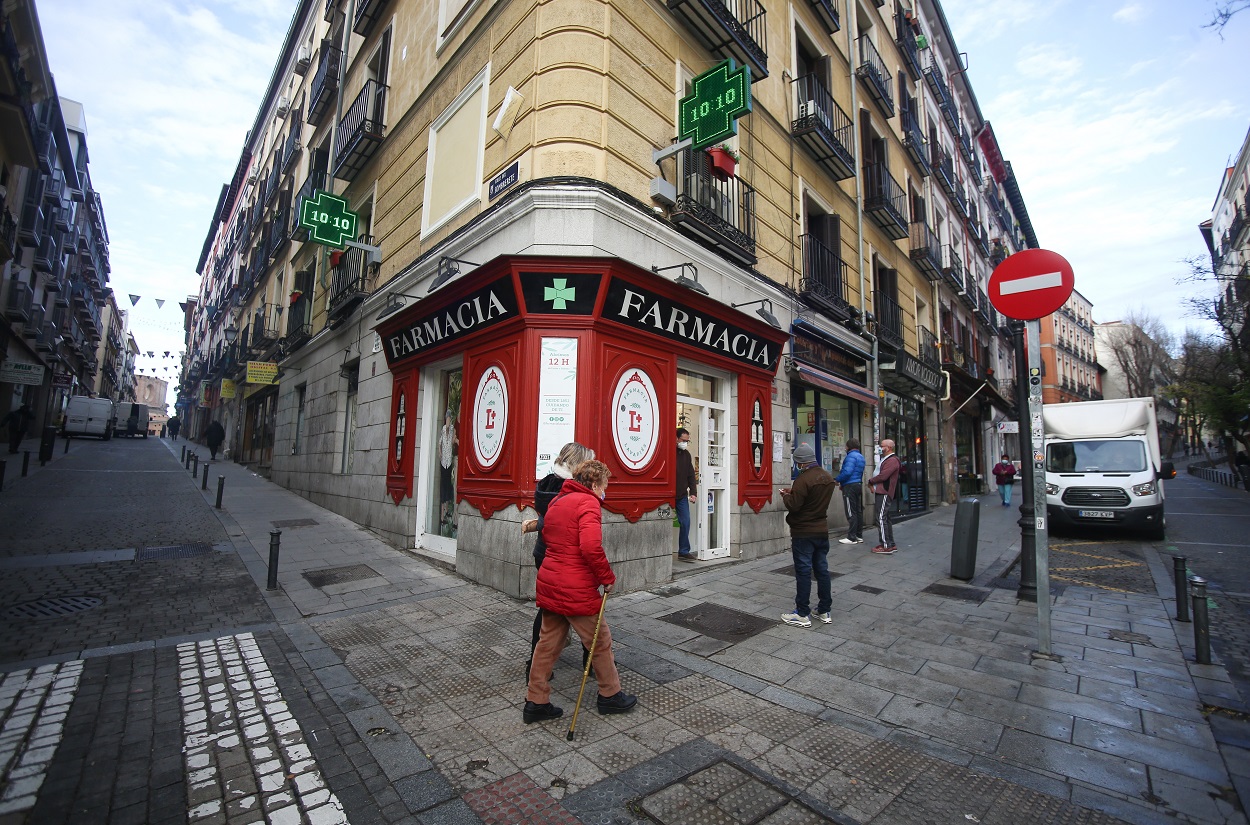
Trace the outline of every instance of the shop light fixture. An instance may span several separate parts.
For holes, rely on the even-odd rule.
[[[460,274],[460,264],[476,267],[480,265],[472,262],[447,256],[443,256],[439,258],[436,278],[429,288],[427,294],[431,293],[439,288]]]
[[[652,266],[651,271],[657,274],[664,271],[674,269],[681,269],[681,274],[675,279],[675,283],[704,295],[710,295],[707,289],[699,283],[697,269],[693,263],[689,262],[684,262],[679,264],[665,267],[660,267]],[[688,267],[693,274],[692,278],[686,276],[685,272]]]
[[[237,340],[239,332],[236,326],[232,323],[222,331],[225,339],[228,344],[232,344]]]
[[[756,314],[767,323],[776,328],[781,329],[781,324],[772,312],[773,304],[771,300],[766,298],[737,304],[730,304],[734,308],[739,308],[756,304],[761,304],[765,305],[756,310]]]
[[[402,298],[410,298],[414,300],[420,300],[419,296],[415,296],[397,292],[389,292],[385,304],[375,318],[376,321],[380,321],[402,309],[407,304]]]

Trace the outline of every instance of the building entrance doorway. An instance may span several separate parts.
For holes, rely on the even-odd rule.
[[[677,374],[676,427],[684,427],[691,433],[690,450],[698,481],[698,500],[691,505],[690,539],[692,552],[703,557],[728,556],[729,538],[729,495],[728,484],[730,476],[729,456],[728,411],[725,396],[728,385],[727,378],[683,368]]]

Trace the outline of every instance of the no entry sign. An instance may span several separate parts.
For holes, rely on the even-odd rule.
[[[1029,249],[1011,255],[995,268],[988,282],[989,299],[996,310],[1009,318],[1026,321],[1036,320],[1052,313],[1064,305],[1074,289],[1074,275],[1071,265],[1059,254],[1045,249]]]

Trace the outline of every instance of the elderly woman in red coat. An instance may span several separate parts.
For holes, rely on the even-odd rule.
[[[547,550],[536,581],[536,600],[543,613],[540,637],[534,652],[523,716],[525,724],[561,717],[563,710],[550,703],[549,679],[553,664],[567,642],[568,628],[573,627],[586,647],[590,648],[603,595],[611,591],[616,579],[602,546],[601,502],[607,493],[609,470],[604,463],[593,460],[580,463],[547,509],[542,534]],[[598,688],[597,708],[600,714],[629,712],[636,704],[637,698],[622,691],[613,656],[610,630],[605,619],[600,627],[592,661]]]

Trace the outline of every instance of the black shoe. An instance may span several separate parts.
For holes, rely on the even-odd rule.
[[[561,717],[563,713],[562,709],[550,703],[538,704],[531,701],[527,701],[523,711],[523,722],[527,724]]]
[[[611,697],[597,696],[597,710],[601,715],[626,713],[632,710],[637,703],[637,697],[626,693],[623,691],[619,691]]]
[[[697,560],[697,556],[692,553],[688,554],[678,554],[679,561],[686,562],[694,562]]]

